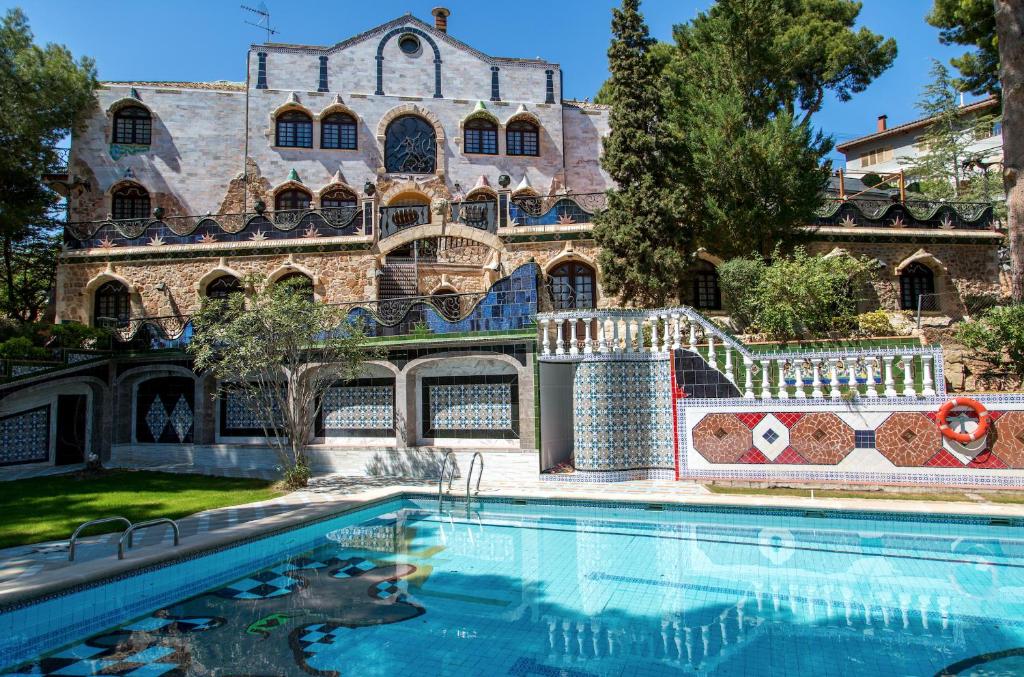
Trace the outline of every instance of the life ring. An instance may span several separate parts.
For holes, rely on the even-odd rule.
[[[991,419],[991,415],[983,405],[974,399],[963,397],[950,399],[940,407],[936,418],[941,434],[947,438],[962,444],[967,444],[979,440],[987,434]],[[973,432],[956,432],[948,425],[947,418],[954,406],[963,406],[972,409],[978,416],[978,425]]]

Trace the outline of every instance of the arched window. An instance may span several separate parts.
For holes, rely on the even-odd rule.
[[[451,288],[437,290],[431,294],[431,299],[435,307],[446,320],[453,321],[459,319],[461,312],[461,300],[457,293]]]
[[[356,196],[346,189],[338,188],[329,191],[323,194],[320,200],[320,206],[323,208],[335,208],[356,207]]]
[[[539,128],[531,122],[524,120],[517,120],[508,124],[506,131],[506,151],[508,155],[521,156],[539,156]]]
[[[385,133],[385,164],[387,172],[422,174],[434,173],[436,166],[436,134],[432,125],[423,118],[413,115],[399,116],[389,124]]]
[[[150,217],[150,198],[145,188],[136,184],[127,184],[115,191],[112,196],[112,215],[114,219],[144,219]]]
[[[718,272],[714,265],[707,261],[699,260],[693,275],[693,289],[692,294],[693,306],[698,309],[707,310],[720,310],[722,306]]]
[[[275,195],[275,211],[298,210],[308,209],[312,198],[309,192],[296,188],[281,191]]]
[[[277,279],[275,284],[288,284],[291,289],[296,293],[300,294],[312,303],[315,299],[314,288],[312,279],[300,272],[293,272],[285,275]]]
[[[226,299],[230,294],[244,291],[242,285],[238,278],[230,274],[226,274],[216,278],[207,285],[205,292],[207,298],[214,299]]]
[[[278,115],[276,119],[276,146],[283,147],[312,148],[312,119],[304,112],[293,110]]]
[[[328,149],[348,149],[353,150],[357,149],[357,128],[355,119],[351,115],[344,113],[333,113],[321,119],[321,148]]]
[[[151,141],[151,133],[152,125],[150,112],[141,106],[124,106],[115,112],[113,118],[113,143],[120,144],[130,144],[149,145]]]
[[[576,262],[566,262],[549,271],[549,287],[551,291],[552,299],[556,310],[590,309],[595,307],[596,295],[595,273],[594,269],[584,263]]]
[[[937,306],[932,295],[935,293],[934,274],[930,268],[919,262],[913,262],[905,267],[900,275],[900,301],[902,310],[918,310],[919,297],[924,296],[919,302],[923,310],[933,310]]]
[[[464,152],[479,154],[497,154],[497,125],[489,119],[481,117],[475,117],[464,124]]]
[[[98,287],[94,295],[94,326],[122,325],[127,322],[130,316],[130,297],[127,287],[119,281],[113,280],[105,283]]]

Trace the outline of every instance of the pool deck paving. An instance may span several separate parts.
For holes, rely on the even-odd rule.
[[[77,547],[76,562],[68,562],[67,540],[0,549],[0,608],[140,568],[165,562],[300,525],[408,493],[431,496],[437,493],[437,481],[338,475],[315,476],[307,488],[271,500],[202,512],[179,520],[181,543],[173,547],[171,529],[162,526],[139,532],[124,560],[117,559],[119,533],[83,538]],[[842,510],[940,515],[1024,518],[1024,505],[937,501],[714,494],[696,482],[636,481],[609,483],[574,483],[543,481],[528,483],[486,479],[480,486],[479,496],[550,500],[635,502],[641,504],[682,504],[752,508],[789,508],[807,510]],[[465,486],[458,478],[450,489],[453,499],[465,498]]]

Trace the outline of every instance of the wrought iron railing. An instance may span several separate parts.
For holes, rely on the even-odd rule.
[[[603,193],[569,193],[550,196],[516,196],[511,199],[509,207],[509,224],[513,226],[536,226],[581,224],[592,223],[594,214],[607,208],[607,194]]]
[[[847,227],[918,228],[954,230],[961,229],[990,230],[994,228],[994,213],[991,203],[949,202],[938,200],[908,199],[901,202],[896,195],[892,198],[842,198],[835,192],[826,193],[822,206],[817,211],[817,225]]]
[[[156,210],[152,217],[133,219],[112,219],[90,222],[68,222],[65,226],[65,240],[70,248],[111,248],[119,246],[159,246],[171,244],[187,244],[305,238],[309,239],[355,234],[363,231],[362,210],[357,206],[237,213],[195,216],[179,216],[165,215]]]
[[[380,227],[382,237],[388,237],[406,229],[421,225],[431,223],[431,208],[429,204],[417,205],[388,206],[379,208]]]
[[[498,218],[498,204],[496,200],[480,200],[474,201],[450,202],[450,220],[475,228],[493,233],[497,230]]]

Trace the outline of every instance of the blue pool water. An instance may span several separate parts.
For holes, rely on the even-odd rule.
[[[440,513],[432,500],[406,499],[80,592],[65,598],[0,614],[0,661],[12,675],[502,675],[587,677],[593,675],[939,675],[1020,675],[1024,669],[1024,528],[960,520],[904,520],[888,515],[677,509],[655,511],[617,506],[491,502],[449,505]]]

